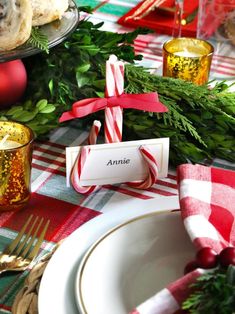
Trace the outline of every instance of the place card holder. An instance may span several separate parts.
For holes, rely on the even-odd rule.
[[[134,188],[139,189],[147,189],[151,187],[157,180],[158,176],[158,165],[156,160],[150,149],[146,146],[140,146],[139,149],[141,154],[145,161],[148,168],[148,172],[147,177],[143,180],[131,182],[127,182],[128,185]],[[88,146],[83,146],[80,153],[77,158],[71,173],[71,183],[76,191],[82,194],[87,194],[93,192],[99,187],[95,185],[89,186],[84,186],[80,185],[80,180],[82,173],[84,167],[87,159],[89,156],[90,150]]]
[[[71,184],[78,193],[87,194],[95,191],[99,186],[107,184],[124,183],[133,188],[140,189],[148,189],[157,181],[158,177],[164,177],[168,174],[169,138],[162,138],[156,139],[103,144],[95,145],[88,145],[80,147],[67,147],[66,153],[67,187]]]

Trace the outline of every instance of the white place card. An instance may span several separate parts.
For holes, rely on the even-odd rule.
[[[89,145],[90,153],[84,166],[80,180],[80,184],[83,186],[98,185],[111,184],[142,180],[147,176],[148,168],[139,150],[139,146],[146,145],[150,149],[157,161],[159,169],[159,178],[166,177],[168,172],[169,150],[169,138],[160,138],[154,139],[133,141],[105,144]],[[82,147],[82,146],[76,147],[66,147],[66,176],[67,186],[70,186],[70,178],[71,170]]]

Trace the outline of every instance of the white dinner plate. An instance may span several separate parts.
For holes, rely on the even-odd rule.
[[[45,270],[41,281],[38,298],[38,304],[39,314],[47,314],[51,313],[62,314],[78,314],[79,312],[76,303],[74,286],[77,271],[80,262],[86,252],[93,243],[107,231],[123,222],[146,213],[154,212],[158,210],[169,210],[179,208],[178,196],[173,196],[155,200],[154,199],[141,201],[138,202],[139,205],[133,205],[131,201],[126,202],[130,205],[129,207],[123,204],[118,207],[115,203],[109,202],[110,210],[107,212],[91,220],[80,227],[64,240],[64,241],[52,256]]]
[[[81,313],[86,314],[126,314],[132,310],[138,305],[165,287],[171,282],[179,278],[183,275],[184,267],[195,255],[195,250],[185,229],[179,212],[156,212],[132,219],[118,226],[111,230],[99,239],[88,251],[84,258],[81,262],[78,271],[75,285],[76,297]]]

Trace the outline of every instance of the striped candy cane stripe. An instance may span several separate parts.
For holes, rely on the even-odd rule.
[[[115,96],[119,96],[123,93],[124,89],[124,64],[122,61],[118,61],[117,57],[115,55],[111,55],[109,59],[106,63],[106,95],[109,97]]]
[[[155,158],[147,146],[142,146],[139,148],[144,159],[147,163],[149,170],[148,176],[142,181],[130,182],[126,183],[130,186],[137,189],[147,189],[151,187],[157,180],[158,176],[158,166],[157,162]]]
[[[82,171],[87,160],[88,156],[90,152],[90,148],[86,146],[84,146],[81,150],[80,154],[77,158],[71,173],[71,183],[75,190],[79,193],[83,194],[87,194],[92,192],[98,187],[96,186],[81,186],[80,183],[80,179]]]
[[[119,96],[123,94],[124,88],[124,66],[123,62],[119,61],[115,55],[111,55],[109,59],[106,63],[106,95],[109,97],[115,96]],[[122,139],[123,112],[120,106],[110,108],[108,106],[105,110],[105,126],[104,130],[105,134],[105,142],[107,143],[120,142]]]
[[[118,106],[116,107],[109,107],[105,108],[105,141],[106,143],[110,143],[121,142],[122,138],[122,134],[123,116],[123,109]]]
[[[88,145],[95,145],[97,141],[97,139],[101,126],[101,122],[97,120],[94,121],[89,134],[88,139]]]

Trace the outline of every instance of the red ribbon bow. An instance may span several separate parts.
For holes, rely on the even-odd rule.
[[[134,109],[147,111],[152,112],[166,112],[169,110],[159,101],[157,92],[151,92],[153,93],[139,94],[127,94],[123,93],[122,95],[118,96],[99,98],[90,98],[78,101],[73,104],[71,111],[64,112],[60,118],[58,122],[63,122],[71,119],[83,117],[90,114],[106,108],[107,107],[114,107],[119,106],[122,108],[130,108]]]

